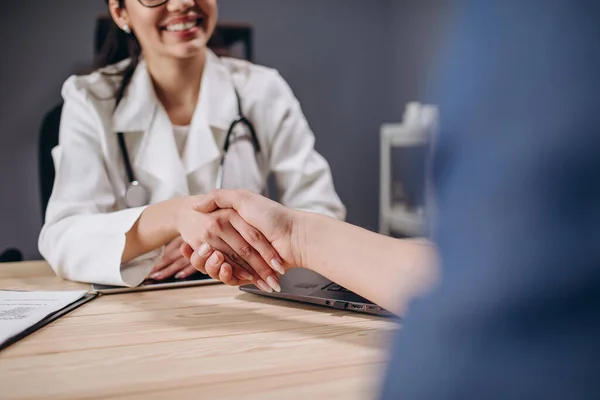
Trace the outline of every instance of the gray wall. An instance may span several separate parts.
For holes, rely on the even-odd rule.
[[[219,0],[221,20],[250,22],[255,28],[255,58],[258,63],[277,68],[294,90],[317,137],[317,148],[330,162],[338,192],[348,207],[348,221],[377,230],[379,158],[379,127],[382,122],[399,120],[405,101],[421,98],[425,79],[424,70],[428,68],[437,38],[437,27],[445,11],[439,8],[441,1],[404,0]],[[10,246],[19,247],[28,259],[38,258],[37,237],[41,224],[37,169],[37,143],[39,127],[44,114],[59,101],[60,86],[67,76],[91,60],[95,16],[105,10],[103,0],[22,0],[8,3],[4,8],[0,28],[0,50],[4,56],[0,72],[0,132],[2,139],[0,150],[0,250]],[[27,27],[23,26],[23,16],[27,16]]]
[[[391,118],[392,89],[389,82],[392,69],[389,39],[392,25],[391,2],[386,0],[303,0],[289,1],[267,0],[220,0],[221,20],[246,20],[255,25],[255,56],[258,63],[277,68],[293,89],[317,138],[316,147],[330,163],[338,193],[348,208],[348,221],[377,230],[378,211],[379,127],[382,122]]]
[[[60,101],[60,90],[62,83],[77,67],[89,62],[93,53],[93,19],[106,8],[102,0],[25,0],[3,4],[0,28],[0,52],[2,59],[0,70],[0,224],[0,252],[7,247],[14,246],[20,249],[28,259],[40,258],[37,249],[37,236],[41,225],[37,165],[37,140],[43,115]]]
[[[413,101],[426,102],[430,101],[430,85],[432,76],[436,73],[437,59],[440,55],[440,51],[444,32],[450,19],[451,12],[454,8],[451,0],[416,0],[392,1],[393,26],[392,31],[392,62],[394,70],[390,77],[393,89],[392,98],[393,114],[401,115],[407,102]]]

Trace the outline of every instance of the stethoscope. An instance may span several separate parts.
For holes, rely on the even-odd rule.
[[[125,193],[124,199],[126,206],[130,208],[143,206],[148,204],[150,200],[150,191],[136,179],[130,160],[124,137],[123,132],[117,132],[119,148],[123,159],[128,181],[129,181]],[[223,149],[223,153],[220,159],[216,182],[216,189],[223,189],[224,168],[226,156],[231,144],[231,137],[237,125],[244,125],[249,130],[255,153],[256,155],[261,151],[260,146],[253,124],[243,114],[240,96],[234,85],[234,90],[237,102],[238,114],[230,125],[225,138]]]

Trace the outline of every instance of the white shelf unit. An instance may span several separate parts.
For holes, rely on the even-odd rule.
[[[389,235],[393,232],[412,237],[423,236],[426,232],[427,222],[423,210],[414,211],[409,209],[405,203],[392,201],[392,148],[397,147],[413,147],[427,145],[430,140],[429,130],[418,127],[409,127],[401,123],[393,124],[383,124],[380,133],[380,144],[380,211],[379,230],[381,234]]]

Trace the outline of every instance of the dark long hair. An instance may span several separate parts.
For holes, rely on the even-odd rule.
[[[141,53],[141,48],[137,39],[133,33],[126,33],[119,28],[112,18],[107,19],[108,27],[102,44],[98,43],[102,35],[105,28],[98,24],[97,28],[100,32],[96,32],[96,46],[100,48],[94,64],[95,70],[112,65],[129,58],[130,62],[125,67],[114,72],[103,71],[102,73],[106,75],[120,75],[122,78],[120,83],[114,94],[116,108],[124,96],[139,62]],[[118,4],[121,9],[125,7],[124,0],[118,0]],[[107,4],[109,0],[104,0]]]

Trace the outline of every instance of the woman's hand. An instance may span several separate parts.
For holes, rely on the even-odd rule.
[[[162,257],[150,272],[149,279],[160,281],[175,276],[176,279],[185,279],[197,271],[191,264],[190,261],[181,254],[180,249],[181,246],[184,242],[182,236],[179,236],[164,247],[165,249]]]
[[[207,245],[208,252],[202,250],[195,252],[187,243],[183,243],[179,250],[181,255],[191,263],[191,259],[198,264],[204,266],[199,271],[221,281],[226,284],[232,286],[240,286],[254,283],[252,280],[248,280],[240,279],[235,276],[233,268],[225,259],[224,255],[219,251],[213,249]],[[256,283],[264,292],[271,292],[274,290],[262,280],[258,280]]]
[[[230,209],[234,209],[247,224],[239,226],[238,232],[244,236],[252,246],[263,245],[251,239],[263,235],[268,240],[283,260],[278,269],[284,269],[280,273],[295,266],[303,266],[301,247],[303,240],[299,234],[296,212],[264,197],[247,191],[239,190],[234,191],[218,190],[204,196],[197,202],[192,205],[195,211],[202,213],[216,213]],[[193,254],[191,249],[184,244],[181,249],[182,254],[190,259],[191,264],[200,271],[210,271],[219,274],[221,264],[226,271],[230,268],[224,263],[217,263],[223,255],[211,249],[208,255]],[[280,260],[271,261],[271,265],[275,264]],[[264,260],[270,260],[268,256]]]
[[[207,213],[193,210],[192,203],[202,201],[205,195],[192,198],[185,198],[178,214],[176,223],[178,231],[183,239],[191,248],[194,254],[188,254],[190,258],[199,257],[207,261],[213,255],[220,266],[225,262],[228,266],[225,270],[230,275],[225,275],[227,284],[244,284],[251,281],[265,291],[280,290],[278,279],[275,271],[284,272],[281,266],[282,261],[277,252],[265,237],[241,218],[234,209],[221,209]],[[196,268],[215,279],[223,280],[221,271],[210,268]],[[264,260],[270,260],[268,265]]]

